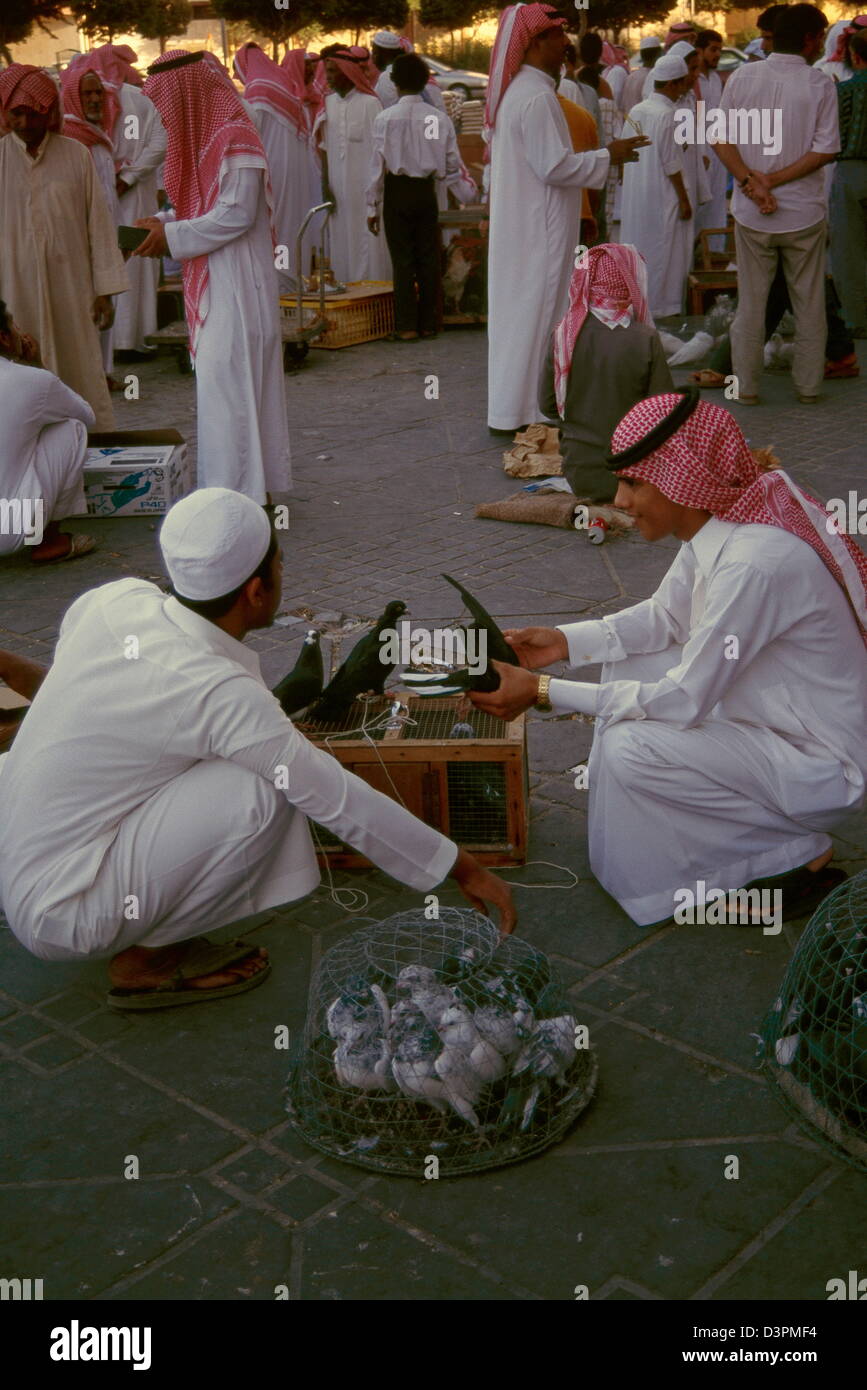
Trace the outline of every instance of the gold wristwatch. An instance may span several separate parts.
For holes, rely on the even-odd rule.
[[[537,696],[534,707],[541,712],[552,712],[553,707],[549,697],[549,690],[551,679],[550,675],[544,674],[539,677]]]

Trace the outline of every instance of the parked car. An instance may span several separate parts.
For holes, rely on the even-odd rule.
[[[434,74],[441,89],[453,91],[467,99],[485,99],[488,80],[487,74],[461,69],[451,68],[439,60],[422,54],[425,62]]]
[[[739,48],[732,46],[723,46],[717,71],[722,75],[726,75],[733,71],[743,63],[749,60],[749,55]],[[635,53],[630,60],[630,67],[634,69],[641,65],[640,53]]]

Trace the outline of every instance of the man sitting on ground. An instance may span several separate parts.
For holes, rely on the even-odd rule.
[[[94,426],[94,412],[89,404],[51,372],[41,367],[38,344],[33,338],[20,332],[4,302],[0,299],[0,419],[4,424],[0,440],[0,497],[14,509],[17,503],[21,526],[0,528],[0,556],[11,554],[26,546],[34,563],[46,563],[84,556],[95,548],[94,538],[80,533],[68,534],[59,530],[62,519],[83,509],[82,471],[87,447],[87,431]],[[6,509],[14,520],[14,510]]]
[[[307,895],[320,881],[307,816],[353,845],[385,871],[425,894],[451,875],[475,908],[496,904],[503,932],[515,926],[509,888],[448,839],[352,774],[295,729],[263,682],[257,656],[242,644],[247,632],[271,625],[281,600],[281,555],[268,516],[253,500],[224,488],[205,488],[173,505],[159,533],[163,558],[173,586],[171,598],[151,582],[127,577],[82,594],[65,614],[54,661],[3,764],[0,806],[0,900],[12,931],[27,949],[45,961],[110,957],[111,1007],[150,1008],[235,994],[262,982],[268,968],[265,953],[244,942],[213,946],[199,934]]]
[[[612,431],[630,407],[645,397],[673,389],[672,378],[648,308],[646,267],[642,255],[631,245],[602,244],[579,256],[571,279],[569,311],[555,329],[541,376],[539,396],[541,411],[551,419],[559,417],[563,473],[576,496],[587,502],[611,502],[616,489],[616,480],[605,463]]]
[[[471,697],[483,709],[508,719],[533,705],[597,716],[589,767],[589,862],[598,880],[639,926],[665,921],[676,908],[675,894],[700,882],[727,893],[745,888],[782,892],[782,919],[808,914],[846,875],[828,866],[833,853],[828,831],[863,805],[867,775],[867,723],[863,717],[867,671],[867,556],[786,473],[753,456],[731,414],[689,389],[640,402],[616,427],[609,464],[620,479],[615,503],[631,513],[641,534],[651,542],[674,534],[684,545],[651,599],[600,620],[510,632],[507,637],[525,669],[494,663],[502,681],[496,693]],[[532,671],[562,660],[574,667],[605,662],[599,685],[535,676]]]

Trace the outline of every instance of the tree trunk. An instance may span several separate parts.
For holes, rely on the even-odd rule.
[[[279,45],[277,40],[273,39],[271,44],[272,50],[271,57],[275,63],[279,62]]]
[[[160,52],[161,56],[165,51],[166,43],[166,39],[162,34],[159,38]]]

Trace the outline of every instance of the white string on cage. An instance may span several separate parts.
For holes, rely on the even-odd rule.
[[[522,883],[516,880],[513,886],[526,889],[571,889],[580,883],[580,877],[569,868],[550,861],[533,860],[520,864],[501,865],[496,867],[496,873],[509,872],[536,866],[553,868],[569,876],[569,882],[551,883]]]

